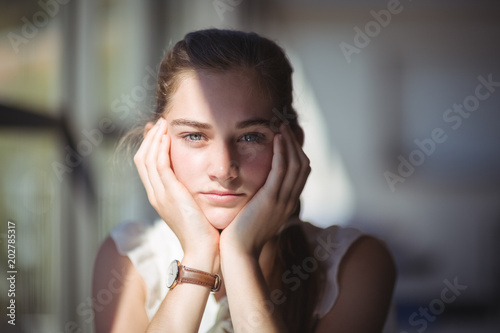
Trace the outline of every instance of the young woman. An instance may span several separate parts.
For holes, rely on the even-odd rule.
[[[395,280],[395,268],[390,254],[382,242],[353,229],[334,226],[323,230],[300,220],[299,198],[310,171],[309,161],[301,147],[305,138],[292,105],[292,69],[282,49],[273,42],[254,33],[211,29],[189,33],[163,59],[158,77],[156,113],[143,130],[143,138],[134,160],[150,202],[162,219],[154,223],[127,223],[116,227],[102,246],[96,259],[93,286],[94,297],[97,303],[105,291],[111,291],[105,303],[94,307],[96,332],[352,332],[381,332],[387,316]]]

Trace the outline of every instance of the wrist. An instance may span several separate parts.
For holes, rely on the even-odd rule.
[[[245,239],[238,239],[223,231],[220,238],[220,254],[222,258],[223,256],[230,257],[250,257],[258,260],[260,253],[260,247],[250,242],[250,238]]]
[[[212,249],[208,248],[200,247],[200,251],[190,251],[185,253],[181,263],[183,265],[199,270],[212,274],[215,274],[219,272],[220,264],[220,257],[218,249]]]
[[[177,259],[171,262],[168,269],[167,285],[170,289],[174,289],[178,284],[184,284],[184,283],[197,285],[207,287],[209,287],[212,292],[217,292],[220,290],[221,282],[219,274],[213,274],[181,264]]]

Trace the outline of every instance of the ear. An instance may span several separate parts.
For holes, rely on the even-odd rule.
[[[143,137],[147,137],[146,136],[150,129],[154,126],[154,122],[149,122],[145,125],[144,130]]]

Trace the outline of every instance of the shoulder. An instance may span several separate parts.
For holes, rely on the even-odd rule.
[[[115,243],[120,253],[123,254],[147,242],[147,238],[153,234],[151,231],[161,226],[160,223],[155,222],[137,221],[129,221],[116,225],[110,232],[110,236]]]
[[[395,275],[395,265],[391,254],[384,242],[377,238],[367,235],[363,235],[352,244],[346,255],[345,261],[342,265],[361,266],[358,268],[370,268],[374,270],[382,270],[383,272],[387,272],[386,268]]]
[[[109,235],[101,245],[98,251],[94,264],[94,286],[102,285],[101,281],[95,280],[101,278],[105,278],[110,281],[118,280],[119,287],[109,288],[107,289],[112,289],[116,292],[122,288],[127,281],[129,282],[134,280],[130,276],[138,276],[137,271],[128,257],[120,254],[113,239]]]
[[[386,287],[385,291],[390,291],[389,295],[391,295],[396,276],[396,269],[394,261],[390,252],[384,242],[372,236],[363,235],[352,244],[340,265],[339,274],[339,284],[341,289],[341,293],[349,288],[370,287],[375,286],[382,287]],[[370,294],[374,295],[377,293],[372,290]]]
[[[93,307],[95,315],[95,324],[96,332],[104,332],[125,331],[126,326],[120,327],[120,325],[130,325],[132,324],[126,318],[131,318],[130,315],[134,315],[137,321],[132,325],[139,329],[144,329],[148,322],[147,316],[144,307],[146,296],[146,287],[144,281],[128,257],[121,255],[118,251],[114,241],[109,236],[102,244],[97,254],[94,267],[92,286],[92,294],[94,302]]]
[[[146,292],[145,299],[145,307],[147,315],[151,319],[158,309],[168,290],[166,286],[167,274],[168,265],[175,259],[179,259],[183,257],[183,252],[179,241],[173,232],[162,219],[151,222],[127,222],[119,225],[110,232],[110,238],[116,245],[116,252],[127,259],[127,264],[131,265],[141,278],[145,285]]]
[[[359,265],[361,269],[370,267],[380,269],[384,271],[390,268],[395,273],[394,261],[391,254],[384,242],[379,239],[364,233],[356,228],[333,225],[326,228],[321,228],[308,223],[303,223],[303,227],[304,233],[313,251],[314,256],[320,261],[328,261],[327,266],[338,265],[337,271],[339,275],[344,271],[346,265],[352,266]]]
[[[110,236],[116,245],[118,252],[122,255],[128,256],[132,262],[136,266],[146,258],[158,257],[165,253],[169,253],[178,249],[180,245],[174,233],[163,220],[158,219],[154,221],[130,221],[118,225],[110,231]]]
[[[396,277],[396,268],[390,252],[384,243],[378,239],[367,235],[362,235],[354,241],[345,254],[340,264],[338,272],[339,295],[336,303],[321,320],[318,327],[318,332],[328,332],[334,330],[333,328],[343,328],[351,332],[380,332],[383,328],[390,305]]]

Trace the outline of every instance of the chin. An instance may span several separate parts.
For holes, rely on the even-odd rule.
[[[233,221],[236,216],[238,212],[233,209],[221,208],[213,208],[206,212],[205,213],[207,219],[213,227],[219,230],[223,230]]]

